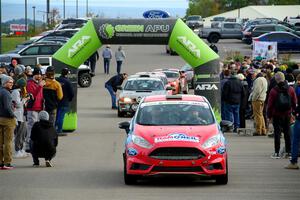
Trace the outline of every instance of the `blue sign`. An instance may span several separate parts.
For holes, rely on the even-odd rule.
[[[143,13],[144,18],[169,18],[170,16],[171,15],[167,12],[160,10],[150,10]]]

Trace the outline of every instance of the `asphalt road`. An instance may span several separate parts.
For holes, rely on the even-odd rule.
[[[147,180],[136,186],[126,186],[123,182],[123,171],[122,154],[124,146],[125,131],[118,129],[117,122],[128,120],[130,118],[118,118],[115,110],[111,110],[110,97],[108,93],[104,88],[104,82],[116,72],[116,65],[113,59],[110,76],[104,74],[101,60],[98,66],[96,75],[90,88],[79,88],[78,97],[78,129],[74,132],[65,137],[60,137],[57,155],[52,162],[56,165],[52,168],[41,167],[33,169],[31,158],[14,160],[16,168],[10,171],[0,171],[0,200],[38,200],[79,199],[128,200],[189,199],[209,199],[248,200],[271,200],[280,199],[291,200],[300,198],[300,170],[293,171],[282,168],[289,163],[287,159],[274,160],[270,158],[273,148],[273,139],[265,137],[254,137],[238,136],[231,133],[226,134],[229,144],[229,185],[218,186],[212,181],[192,179],[181,177],[170,177]],[[146,71],[163,67],[181,67],[185,62],[177,56],[169,56],[165,54],[164,46],[124,46],[127,57],[122,69],[130,74],[140,71]],[[221,49],[230,48],[227,41]],[[231,46],[237,48],[238,42]],[[117,46],[112,46],[113,50],[117,50]]]

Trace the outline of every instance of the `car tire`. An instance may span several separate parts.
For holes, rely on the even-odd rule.
[[[90,87],[90,86],[92,82],[92,78],[90,74],[88,73],[80,73],[78,76],[78,83],[80,87]]]
[[[218,185],[226,185],[228,182],[228,161],[226,158],[226,174],[222,175],[219,175],[215,177],[216,183]]]
[[[137,175],[131,175],[127,174],[126,158],[124,158],[124,183],[127,185],[133,185],[137,183],[138,177]]]
[[[215,33],[211,34],[210,34],[207,40],[209,41],[207,42],[213,43],[217,43],[219,41],[220,37],[218,34],[213,34]]]

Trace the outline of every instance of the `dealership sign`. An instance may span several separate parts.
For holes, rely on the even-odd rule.
[[[26,30],[26,25],[24,24],[10,24],[10,31],[17,31],[24,32],[28,30],[28,26],[27,24],[27,28]]]
[[[143,13],[144,18],[169,18],[170,16],[171,15],[167,12],[160,10],[150,10]]]

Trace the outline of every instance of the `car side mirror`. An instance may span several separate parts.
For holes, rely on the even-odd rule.
[[[120,129],[125,129],[125,130],[128,135],[129,132],[130,122],[126,121],[125,122],[121,122],[118,124]]]
[[[117,86],[118,91],[119,90],[123,90],[123,87],[121,86]]]
[[[225,120],[222,120],[220,123],[221,128],[222,132],[227,132],[232,130],[233,126],[233,122]]]

